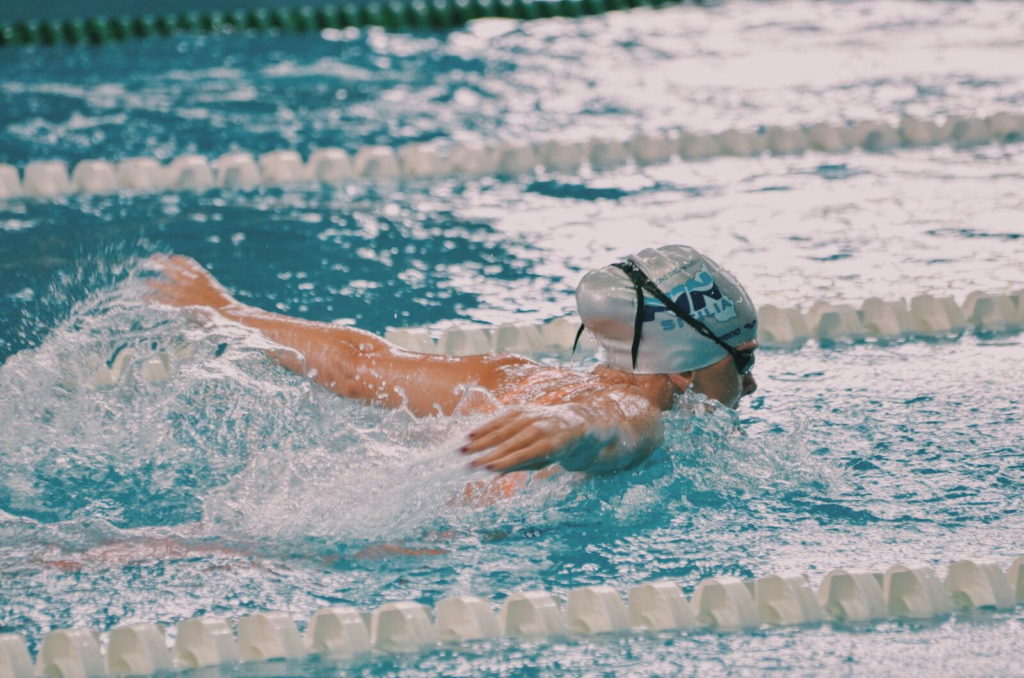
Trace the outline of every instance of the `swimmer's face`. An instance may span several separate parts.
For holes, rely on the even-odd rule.
[[[692,372],[692,382],[694,390],[733,409],[737,408],[741,399],[755,392],[758,387],[752,371],[745,375],[741,375],[736,368],[735,362],[730,355],[712,365]],[[736,348],[740,350],[749,350],[756,349],[758,345],[756,341],[750,341]]]

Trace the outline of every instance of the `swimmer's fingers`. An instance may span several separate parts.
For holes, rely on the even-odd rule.
[[[468,454],[480,452],[493,446],[507,439],[517,431],[521,429],[520,423],[524,415],[519,411],[512,411],[505,414],[498,416],[469,433],[470,442],[460,450]]]
[[[498,470],[492,465],[508,456],[529,448],[542,440],[542,431],[532,426],[521,429],[496,446],[490,451],[471,462],[471,467],[484,467],[490,470]]]
[[[518,409],[513,409],[493,418],[473,431],[469,433],[470,438],[475,438],[490,433],[507,425],[523,417],[524,413]]]
[[[553,450],[550,441],[542,440],[507,454],[503,457],[488,464],[487,469],[499,473],[506,473],[523,470],[533,470],[541,468],[554,462]]]
[[[479,437],[473,437],[469,443],[462,448],[462,452],[468,454],[474,454],[491,448],[507,440],[517,432],[520,428],[515,422],[511,422],[486,434]]]

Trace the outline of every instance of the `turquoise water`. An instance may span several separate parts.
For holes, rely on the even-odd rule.
[[[806,305],[815,299],[844,300],[1023,288],[1022,145],[710,161],[516,180],[276,189],[185,195],[84,197],[0,203],[0,632],[21,632],[34,642],[50,628],[177,620],[209,612],[236,618],[252,610],[286,610],[302,622],[321,606],[478,595],[499,600],[510,591],[677,579],[688,592],[703,577],[805,570],[815,585],[834,566],[883,569],[898,561],[925,561],[942,572],[953,558],[1021,556],[1024,425],[1020,334],[766,351],[758,360],[759,390],[740,413],[670,414],[667,445],[640,469],[617,477],[536,482],[519,498],[484,508],[451,501],[475,478],[453,449],[479,418],[419,419],[345,402],[268,363],[257,339],[229,326],[204,327],[142,302],[137,261],[154,250],[187,253],[207,265],[242,299],[265,308],[382,331],[389,326],[546,319],[572,310],[571,292],[584,271],[651,244],[685,241],[729,263],[759,304]],[[482,22],[448,35],[389,35],[376,31],[275,38],[193,38],[84,51],[30,50],[0,64],[0,161],[201,153],[403,142],[436,138],[580,139],[681,126],[702,131],[784,124],[1024,110],[1022,4],[844,3],[734,3],[532,23]],[[504,641],[361,665],[364,674],[550,673],[890,675],[1016,675],[1022,614],[962,614],[940,623],[886,623],[863,629],[837,627],[522,644]],[[87,384],[94,369],[127,347],[136,355],[126,380],[108,391]],[[153,385],[140,377],[144,359],[162,350],[174,354],[171,381]],[[276,675],[334,675],[341,666],[313,661],[260,668]],[[378,546],[397,543],[434,552],[418,556],[383,555]]]

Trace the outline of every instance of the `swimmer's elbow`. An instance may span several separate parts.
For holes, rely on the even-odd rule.
[[[611,442],[599,451],[586,471],[597,476],[628,470],[639,465],[654,453],[664,443],[664,425],[660,412],[653,408],[640,408],[628,413],[619,424]]]

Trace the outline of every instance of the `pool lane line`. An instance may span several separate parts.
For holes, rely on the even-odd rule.
[[[794,156],[809,152],[840,153],[860,149],[873,153],[946,145],[961,149],[993,144],[1008,145],[1024,141],[1024,113],[999,112],[986,117],[947,116],[943,121],[904,117],[896,124],[866,121],[850,124],[821,123],[797,127],[763,127],[748,131],[735,129],[709,135],[674,129],[639,135],[626,140],[598,139],[583,142],[553,140],[534,144],[524,142],[466,143],[439,141],[407,143],[397,148],[375,145],[361,147],[352,155],[342,148],[318,148],[305,160],[294,150],[276,150],[258,156],[242,151],[227,152],[212,162],[197,153],[177,156],[166,165],[154,158],[90,159],[79,161],[69,175],[66,163],[55,159],[26,162],[23,173],[17,166],[0,163],[0,201],[20,198],[55,199],[72,193],[101,195],[122,192],[205,191],[217,188],[243,190],[316,182],[327,185],[339,185],[360,179],[378,181],[503,178],[529,177],[540,170],[552,173],[577,173],[585,164],[595,171],[613,170],[631,163],[642,167],[667,163],[675,159],[689,162],[724,157]]]
[[[654,7],[679,4],[707,4],[702,0],[390,0],[340,3],[288,8],[267,8],[227,11],[207,10],[165,14],[149,14],[0,22],[0,47],[43,46],[98,46],[113,42],[191,34],[218,34],[242,32],[253,34],[305,33],[323,30],[378,26],[393,31],[445,31],[479,18],[503,18],[523,20],[559,17],[579,17],[645,6]]]
[[[952,296],[934,296],[925,292],[910,299],[885,300],[875,297],[864,300],[859,309],[850,304],[812,301],[805,312],[796,307],[781,308],[770,304],[758,307],[758,343],[764,349],[795,350],[813,340],[824,346],[854,343],[879,343],[884,345],[915,339],[957,339],[969,332],[985,337],[1010,335],[1024,331],[1024,286],[1019,289],[999,292],[973,290],[960,305]],[[513,322],[490,326],[451,321],[428,327],[391,328],[383,335],[391,344],[413,352],[457,357],[490,353],[510,352],[528,356],[567,355],[571,352],[580,323],[577,316],[566,316],[540,323]],[[584,332],[580,346],[581,351],[592,351],[598,347],[592,335]]]
[[[758,343],[763,350],[797,350],[811,341],[825,347],[871,343],[885,346],[912,340],[956,340],[970,332],[983,337],[1005,337],[1024,330],[1024,285],[1015,291],[969,293],[961,305],[951,296],[939,297],[922,293],[909,300],[886,301],[876,297],[864,301],[859,310],[850,305],[816,301],[804,312],[795,307],[784,308],[764,304],[758,308]],[[512,322],[491,326],[452,321],[429,327],[390,328],[382,336],[397,348],[415,353],[459,357],[507,352],[534,358],[571,356],[580,322],[578,316],[565,316],[542,322]],[[122,347],[111,356],[94,356],[74,362],[61,360],[59,386],[72,392],[84,388],[99,390],[115,388],[130,374],[154,385],[170,381],[179,365],[195,356],[195,345],[183,344],[158,351]],[[579,355],[591,355],[598,347],[595,337],[585,332],[576,348]]]
[[[239,619],[234,629],[228,620],[216,617],[199,617],[178,621],[173,647],[167,641],[160,625],[145,622],[117,626],[109,631],[104,654],[100,634],[88,629],[55,629],[41,636],[34,672],[27,643],[20,634],[0,634],[0,666],[12,678],[29,678],[35,674],[75,676],[146,675],[277,660],[300,661],[311,655],[322,655],[326,661],[367,664],[376,658],[423,653],[504,637],[514,641],[583,642],[597,636],[625,636],[631,634],[686,635],[739,633],[786,627],[865,627],[890,621],[940,624],[956,615],[972,615],[978,611],[1011,614],[1024,599],[1024,557],[1017,557],[1006,572],[992,559],[963,559],[950,563],[944,580],[926,563],[895,564],[883,572],[840,567],[827,572],[816,591],[802,571],[785,571],[750,580],[727,576],[701,579],[689,599],[678,584],[668,579],[629,586],[625,602],[616,582],[568,589],[564,605],[557,594],[542,590],[509,593],[496,610],[491,600],[472,596],[445,597],[431,607],[416,601],[388,602],[371,611],[340,604],[318,610],[306,625],[304,637],[286,612],[257,612]]]

